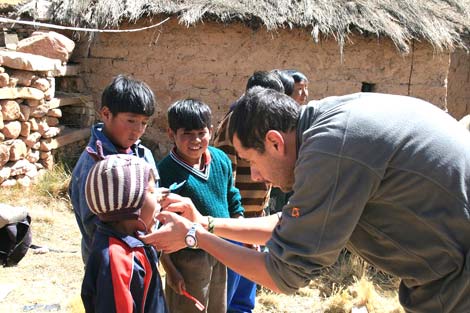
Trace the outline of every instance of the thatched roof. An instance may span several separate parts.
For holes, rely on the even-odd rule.
[[[51,0],[50,14],[51,20],[65,25],[112,28],[118,26],[123,20],[134,22],[145,16],[154,16],[160,14],[176,16],[180,22],[188,26],[209,19],[224,23],[239,21],[252,25],[263,25],[269,30],[298,27],[304,28],[311,32],[314,41],[318,42],[321,36],[334,36],[342,47],[351,32],[355,31],[361,34],[389,37],[401,52],[408,52],[411,40],[416,39],[429,41],[438,51],[468,46],[463,36],[468,36],[470,28],[470,0],[325,0],[215,0],[211,1],[193,0]],[[28,12],[34,16],[34,9],[30,6]],[[36,0],[30,3],[40,2]]]

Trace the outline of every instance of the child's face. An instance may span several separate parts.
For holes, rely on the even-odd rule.
[[[292,98],[300,105],[304,105],[308,97],[308,82],[304,81],[300,81],[300,82],[294,84],[294,90],[292,96]]]
[[[128,112],[121,112],[114,115],[111,112],[106,106],[101,109],[101,116],[105,126],[104,131],[106,135],[114,144],[120,148],[127,149],[139,139],[144,133],[149,121],[149,116]]]
[[[206,127],[202,129],[192,130],[186,130],[183,128],[178,128],[175,134],[170,128],[169,131],[169,136],[171,140],[175,143],[177,150],[179,156],[186,162],[191,165],[197,165],[200,161],[203,154],[207,150],[212,133],[212,125],[210,128]]]
[[[155,224],[155,220],[154,218],[156,214],[160,212],[160,205],[157,200],[157,189],[155,186],[155,180],[152,174],[150,180],[149,178],[149,183],[143,204],[141,210],[140,217],[145,224],[149,233]]]

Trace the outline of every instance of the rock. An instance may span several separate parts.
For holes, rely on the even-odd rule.
[[[10,161],[17,161],[23,158],[27,155],[27,148],[25,142],[21,140],[14,140],[12,145],[10,147]]]
[[[4,166],[9,160],[10,158],[10,147],[6,145],[2,144],[0,144],[0,167]]]
[[[1,109],[2,115],[4,121],[13,121],[19,119],[21,113],[19,105],[17,101],[11,100],[0,100]]]
[[[30,163],[34,163],[38,162],[40,158],[40,154],[39,150],[33,150],[31,149],[28,153],[26,157],[26,158]]]
[[[11,170],[9,166],[5,166],[1,168],[0,169],[0,184],[2,183],[10,177]]]
[[[37,142],[38,144],[40,137],[41,139],[41,134],[38,132],[33,132],[26,138],[24,142],[29,147],[33,147]]]
[[[46,169],[51,170],[53,168],[54,162],[52,154],[50,154],[45,158],[41,158],[40,162]]]
[[[25,86],[27,87],[31,86],[33,80],[37,78],[36,74],[34,72],[19,70],[11,70],[10,73],[10,77],[18,79],[17,84],[21,86]]]
[[[26,99],[26,104],[31,107],[37,107],[37,106],[45,104],[44,100],[28,99]]]
[[[30,118],[28,122],[31,124],[31,131],[38,131],[39,129],[39,124],[37,119],[35,118]]]
[[[45,116],[49,110],[48,106],[44,104],[45,105],[40,105],[34,108],[32,108],[30,115],[32,117],[36,118],[40,118]]]
[[[47,112],[47,116],[52,117],[58,118],[62,117],[62,113],[61,109],[55,108],[56,109],[51,109]]]
[[[5,88],[0,88],[0,99],[18,99],[16,98],[31,99],[40,100],[44,99],[44,92],[38,89],[30,87],[3,87]]]
[[[31,86],[44,92],[46,92],[50,87],[50,82],[45,78],[39,78],[33,81]]]
[[[8,179],[4,181],[0,186],[1,187],[5,188],[12,187],[16,186],[17,182],[16,179]]]
[[[11,168],[11,176],[23,175],[24,174],[29,170],[31,169],[31,166],[35,166],[25,159],[21,159],[23,160],[19,160],[12,165]]]
[[[0,87],[2,88],[8,86],[9,84],[10,79],[8,73],[0,73]]]
[[[31,124],[28,122],[21,122],[21,130],[20,135],[23,137],[28,137],[30,134],[31,128]]]
[[[17,139],[21,132],[21,122],[19,121],[10,121],[5,123],[4,122],[4,127],[2,131],[6,138],[11,139]]]
[[[55,126],[59,125],[60,122],[58,118],[49,116],[46,116],[46,121],[48,125],[52,127]]]
[[[48,58],[43,56],[20,52],[16,51],[0,50],[0,58],[3,60],[2,65],[3,66],[15,69],[30,71],[53,71],[59,69],[61,66],[62,61],[57,59]]]
[[[60,135],[60,129],[57,127],[49,127],[42,135],[42,137],[48,139],[46,138],[51,138],[57,136],[59,133]]]
[[[30,115],[31,111],[31,108],[27,105],[22,104],[19,106],[20,110],[20,121],[24,121],[22,122],[29,120]]]
[[[29,37],[18,42],[17,51],[26,52],[42,55],[42,56],[54,59],[59,59],[62,63],[66,63],[69,59],[72,52],[75,47],[75,43],[70,39],[63,35],[53,31],[45,32],[36,31]]]

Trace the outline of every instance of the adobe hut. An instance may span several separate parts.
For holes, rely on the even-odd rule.
[[[86,89],[94,95],[95,103],[99,103],[100,92],[112,77],[120,73],[130,74],[147,82],[156,93],[158,100],[158,111],[153,125],[146,134],[144,139],[153,143],[157,159],[167,153],[169,146],[165,132],[166,109],[173,101],[185,97],[198,97],[212,106],[216,123],[227,110],[229,105],[243,92],[246,80],[256,70],[295,68],[306,74],[310,81],[310,100],[324,97],[368,90],[414,96],[428,100],[458,118],[470,112],[470,59],[466,51],[470,21],[470,0],[442,1],[438,0],[418,1],[316,1],[312,0],[284,1],[167,1],[149,0],[131,1],[99,0],[65,1],[49,1],[49,20],[64,25],[125,30],[149,26],[170,17],[168,21],[157,27],[138,32],[106,33],[94,33],[91,39],[82,33],[73,59],[81,64],[82,74]],[[30,10],[30,15],[35,16],[35,10]]]

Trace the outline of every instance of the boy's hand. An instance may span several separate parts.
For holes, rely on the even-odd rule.
[[[184,290],[186,289],[185,286],[184,278],[183,277],[179,271],[175,269],[175,270],[168,273],[167,274],[167,282],[169,287],[171,287],[174,292],[180,295],[182,295]]]
[[[190,221],[202,224],[205,220],[203,216],[198,212],[193,203],[191,199],[187,197],[183,197],[177,194],[170,193],[165,197],[164,197],[160,203],[162,211],[168,211],[176,213],[190,220]]]

